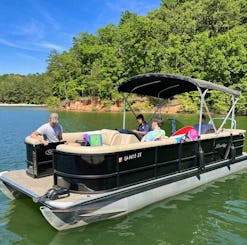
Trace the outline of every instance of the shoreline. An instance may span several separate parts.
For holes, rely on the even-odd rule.
[[[69,105],[61,106],[56,106],[50,107],[46,104],[33,104],[19,103],[21,104],[15,103],[17,104],[0,103],[0,107],[30,107],[37,108],[39,107],[61,112],[63,111],[68,112],[74,112],[81,113],[79,112],[92,113],[120,113],[124,112],[122,106],[118,106],[114,105],[107,108],[106,108],[99,104],[98,105],[93,103],[91,104],[87,104],[83,103],[76,101],[78,102],[73,102],[68,106]],[[179,114],[199,114],[199,111],[194,112],[190,112],[182,111],[180,105],[178,104],[173,104],[161,109],[163,115],[164,114],[174,115]],[[149,114],[154,112],[154,108],[150,109],[144,108],[140,108],[139,110],[135,110],[136,114]],[[247,115],[241,114],[236,114],[236,116],[245,116]],[[216,114],[220,114],[221,116],[221,113],[214,113]],[[130,110],[126,111],[130,113]]]
[[[105,105],[102,102],[98,101],[88,100],[86,101],[71,101],[67,103],[62,106],[54,107],[54,109],[62,111],[86,112],[107,112],[116,113],[123,112],[124,107],[123,103],[112,103]],[[132,108],[137,114],[140,113],[152,113],[152,111],[156,108],[155,106],[149,107],[147,101],[141,98],[137,99],[131,103],[132,107]],[[175,101],[169,103],[161,109],[162,113],[169,114],[174,114],[181,113],[181,105],[177,103],[177,101],[173,100]]]
[[[49,107],[45,104],[27,104],[23,103],[17,104],[19,103],[15,104],[10,104],[4,103],[0,103],[0,107]]]

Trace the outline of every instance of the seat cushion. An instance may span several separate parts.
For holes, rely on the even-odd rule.
[[[120,133],[118,131],[109,129],[102,129],[101,131],[103,144],[106,145],[116,145],[120,144]]]

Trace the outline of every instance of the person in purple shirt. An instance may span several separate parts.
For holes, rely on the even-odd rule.
[[[150,130],[150,126],[145,122],[144,117],[142,114],[139,114],[136,118],[137,121],[139,125],[138,124],[138,129],[136,130],[132,130],[133,133],[137,135],[138,139],[141,140]]]
[[[136,118],[138,125],[138,126],[137,130],[127,130],[125,129],[117,130],[121,133],[128,134],[132,134],[136,135],[136,136],[140,141],[150,130],[150,126],[145,122],[144,117],[142,114],[139,114]]]
[[[201,130],[201,134],[206,134],[206,133],[211,131],[212,129],[213,131],[213,125],[206,122],[206,117],[203,113],[202,117]],[[194,127],[199,133],[199,124],[195,124]]]

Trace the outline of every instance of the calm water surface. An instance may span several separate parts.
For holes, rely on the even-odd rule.
[[[90,244],[136,244],[158,244],[162,245],[171,244],[232,244],[247,245],[247,170],[239,173],[189,192],[153,205],[131,214],[114,220],[101,222],[84,227],[64,232],[56,232],[43,218],[39,210],[39,206],[28,199],[10,201],[0,192],[0,245],[14,244],[29,245],[33,244],[37,245]],[[1,148],[0,159],[0,171],[25,168],[25,147],[23,139],[41,124],[46,122],[49,113],[45,108],[11,107],[0,107],[0,144]],[[64,126],[64,131],[80,131],[104,128],[121,128],[122,120],[121,114],[60,112],[60,123]],[[197,119],[197,115],[180,115],[176,117],[188,124],[193,124]],[[237,117],[238,127],[247,129],[247,117]],[[136,127],[135,122],[129,114],[127,126],[131,128]],[[247,151],[247,145],[245,141],[245,151]]]

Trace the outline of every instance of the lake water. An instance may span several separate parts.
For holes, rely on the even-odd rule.
[[[172,244],[226,244],[247,245],[247,170],[170,199],[155,204],[136,212],[117,219],[101,222],[84,227],[64,232],[57,232],[44,219],[39,210],[39,206],[28,199],[10,201],[0,192],[0,245],[14,244],[29,245],[47,245],[102,244],[131,244],[135,245],[144,244],[150,245],[155,244],[165,245]],[[1,147],[0,160],[0,171],[25,168],[25,151],[24,138],[41,124],[47,121],[49,111],[43,108],[17,107],[0,107],[0,143]],[[123,116],[119,113],[114,114],[106,113],[90,113],[60,112],[60,121],[65,131],[81,131],[105,128],[121,128]],[[193,126],[197,119],[197,115],[180,115],[175,117]],[[247,117],[237,117],[238,127],[247,129]],[[136,127],[135,122],[129,114],[127,125],[130,129]],[[245,151],[247,151],[247,145],[245,141]]]

